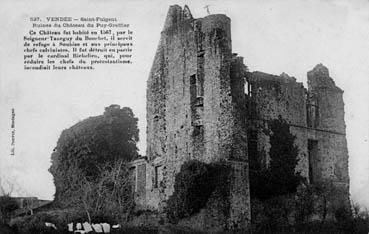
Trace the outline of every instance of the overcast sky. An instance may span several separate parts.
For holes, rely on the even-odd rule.
[[[226,1],[209,0],[183,1],[157,1],[99,0],[82,1],[1,0],[0,18],[1,22],[0,53],[0,177],[4,183],[9,179],[20,195],[32,195],[47,199],[52,199],[54,192],[52,177],[47,170],[50,165],[50,155],[62,130],[90,116],[102,114],[105,107],[113,103],[131,107],[139,119],[140,137],[139,149],[145,155],[146,121],[145,102],[146,82],[169,5],[176,4],[183,5],[188,4],[195,18],[207,15],[204,6],[209,5],[210,13],[222,13],[231,17],[233,51],[244,57],[246,64],[252,71],[256,70],[279,75],[285,72],[306,84],[306,72],[320,62],[329,68],[330,75],[344,91],[351,184],[351,193],[354,200],[369,207],[369,77],[369,1],[365,0],[351,1],[347,0],[335,1],[304,0]],[[132,24],[131,28],[134,32],[134,59],[132,65],[100,65],[93,71],[23,71],[23,34],[29,29],[27,19],[32,16],[116,17],[122,22]],[[16,140],[16,156],[10,156],[11,125],[11,108],[15,108]]]

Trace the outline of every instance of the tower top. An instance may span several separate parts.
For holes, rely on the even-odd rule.
[[[329,89],[338,91],[343,92],[339,87],[337,87],[333,79],[329,76],[329,72],[328,68],[321,63],[318,63],[312,70],[307,72],[308,84],[309,89],[322,88],[327,88]]]

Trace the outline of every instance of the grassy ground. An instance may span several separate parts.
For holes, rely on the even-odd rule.
[[[188,228],[179,227],[175,226],[164,226],[157,228],[131,227],[127,227],[117,230],[110,232],[113,234],[244,234],[244,232],[236,232],[238,233],[230,232],[217,232],[217,233],[202,231],[195,231]],[[343,232],[335,230],[329,230],[311,231],[307,230],[303,231],[279,231],[267,230],[269,231],[254,232],[251,234],[344,234],[349,232]],[[28,233],[31,234],[69,234],[72,232],[62,231],[57,231],[50,229],[48,230],[44,229],[43,231],[35,233]],[[18,234],[12,230],[8,227],[0,224],[0,234]],[[363,233],[367,234],[367,232],[354,232],[357,233]]]
[[[3,234],[13,234],[14,232],[9,226],[4,224],[0,223],[0,233]]]

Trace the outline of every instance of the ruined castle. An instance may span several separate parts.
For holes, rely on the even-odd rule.
[[[288,122],[292,134],[296,136],[295,144],[299,147],[299,161],[296,169],[311,183],[321,180],[330,180],[349,195],[348,155],[344,117],[343,91],[336,86],[326,67],[320,64],[307,73],[308,85],[307,90],[300,82],[284,73],[279,76],[258,72],[249,72],[241,57],[232,52],[230,19],[226,15],[216,14],[194,19],[188,7],[170,6],[147,83],[147,149],[146,156],[133,162],[137,203],[146,209],[162,210],[166,201],[173,192],[175,176],[184,162],[195,158],[206,163],[224,161],[231,166],[228,227],[246,228],[250,220],[250,200],[248,162],[250,157],[256,157],[258,152],[264,152],[264,161],[268,163],[268,153],[270,148],[269,137],[263,130],[268,127],[268,120],[282,118]]]

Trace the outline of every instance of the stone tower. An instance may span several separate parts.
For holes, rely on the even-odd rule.
[[[147,158],[153,169],[147,173],[154,179],[148,179],[146,186],[145,204],[161,210],[169,196],[173,193],[175,176],[184,162],[195,158],[206,163],[223,161],[231,166],[230,207],[227,225],[230,229],[246,229],[250,218],[249,183],[248,178],[247,145],[245,127],[246,119],[244,113],[244,83],[245,67],[242,62],[242,58],[232,54],[230,20],[227,16],[218,14],[198,19],[193,18],[187,6],[182,9],[179,5],[170,6],[147,84]]]
[[[315,147],[315,158],[310,159],[315,161],[315,170],[311,173],[311,178],[316,181],[323,180],[329,180],[344,192],[346,198],[349,198],[349,184],[348,161],[348,153],[346,135],[346,127],[344,119],[344,112],[343,91],[338,87],[330,76],[327,68],[321,64],[317,64],[312,70],[307,73],[308,80],[309,108],[309,117],[308,124],[314,128],[320,130],[311,135],[311,139],[309,147],[311,148]]]

